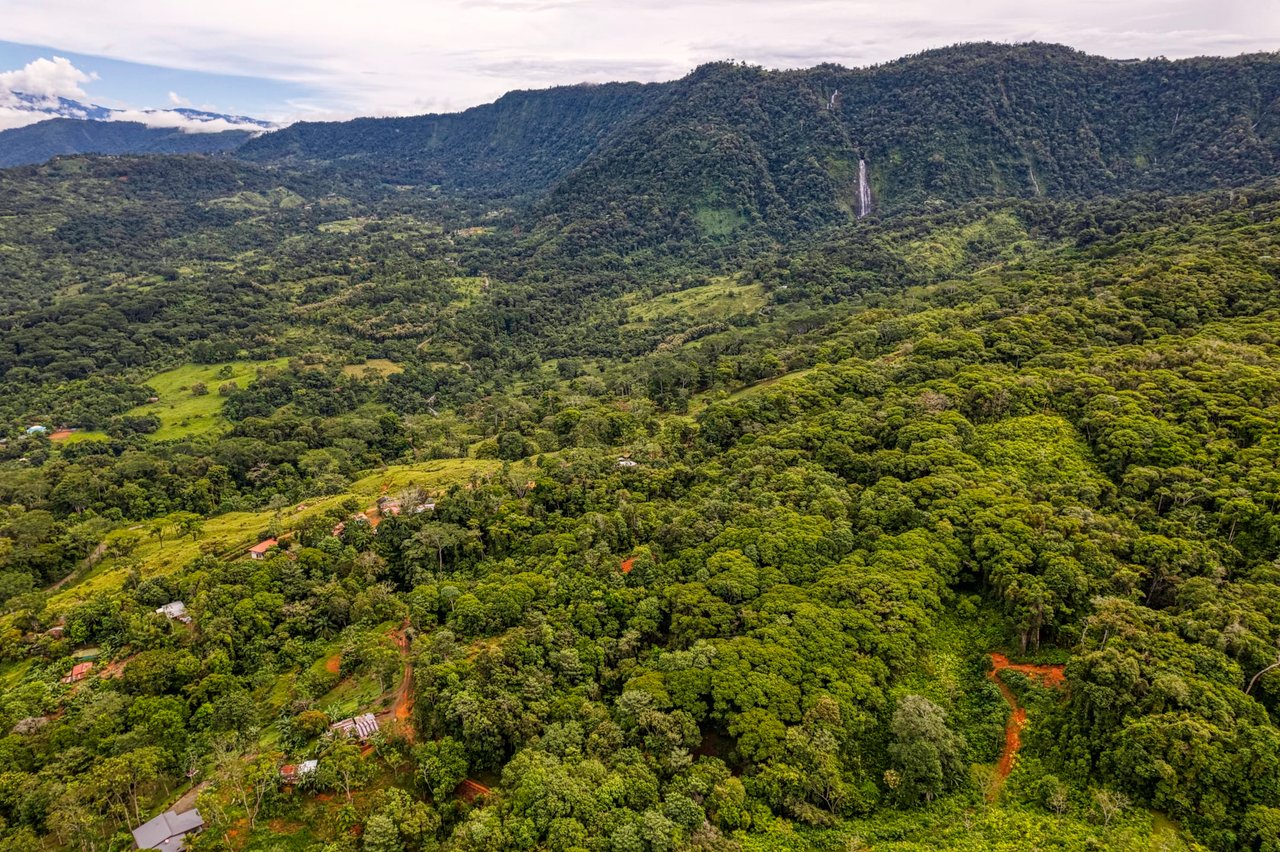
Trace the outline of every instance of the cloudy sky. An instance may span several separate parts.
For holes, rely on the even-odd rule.
[[[280,120],[450,111],[491,100],[507,90],[585,81],[673,79],[706,60],[736,59],[784,69],[829,61],[857,67],[960,41],[1054,41],[1111,57],[1226,55],[1280,49],[1280,0],[753,0],[364,0],[358,3],[329,0],[221,0],[212,4],[165,0],[0,0],[0,90],[44,82],[46,91],[114,106],[165,108],[179,102]]]

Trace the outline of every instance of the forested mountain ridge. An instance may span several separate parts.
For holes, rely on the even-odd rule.
[[[395,184],[428,185],[439,184],[447,190],[471,192],[480,195],[516,195],[542,192],[610,138],[616,129],[651,108],[651,101],[662,100],[662,86],[631,83],[558,87],[541,91],[510,92],[494,102],[458,113],[397,118],[364,118],[341,122],[302,122],[256,139],[240,148],[236,156],[254,162],[291,165],[330,166],[348,180],[372,180]]]
[[[66,118],[52,118],[31,125],[0,131],[0,168],[39,163],[56,156],[82,154],[214,154],[228,152],[237,148],[254,135],[254,130],[229,130],[207,133],[187,132],[171,127],[151,127],[138,122],[93,120]]]
[[[680,81],[644,86],[573,87],[518,93],[458,115],[298,125],[247,143],[238,155],[260,162],[355,164],[388,182],[439,183],[476,192],[517,189],[543,199],[540,209],[552,216],[607,223],[625,243],[629,223],[655,233],[654,222],[669,223],[663,234],[682,233],[690,223],[705,235],[722,236],[753,225],[779,235],[848,219],[857,214],[859,159],[866,161],[875,210],[886,211],[993,196],[1076,198],[1138,190],[1187,191],[1250,182],[1273,173],[1280,146],[1280,56],[1271,54],[1222,59],[1115,61],[1056,46],[974,44],[932,51],[871,68],[847,69],[832,65],[782,72],[725,63],[704,66]]]

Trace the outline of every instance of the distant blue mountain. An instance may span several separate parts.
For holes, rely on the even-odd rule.
[[[55,156],[81,154],[201,153],[210,154],[230,151],[254,136],[276,129],[277,125],[250,117],[217,113],[187,108],[160,110],[127,110],[110,108],[60,97],[47,97],[12,92],[0,94],[0,103],[10,110],[31,113],[34,123],[0,132],[0,168],[44,162]]]
[[[5,94],[0,94],[0,104],[19,111],[30,112],[43,118],[64,118],[95,121],[134,120],[143,116],[148,116],[154,119],[143,122],[149,126],[191,127],[193,122],[203,123],[224,122],[245,130],[272,130],[278,126],[273,123],[246,116],[217,113],[188,108],[131,110],[116,109],[59,97],[47,97],[17,92],[10,92],[6,94],[10,102],[5,104]],[[234,129],[229,126],[219,129]]]

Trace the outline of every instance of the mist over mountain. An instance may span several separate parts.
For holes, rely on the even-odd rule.
[[[167,154],[213,154],[230,152],[243,144],[255,134],[251,131],[243,130],[195,133],[172,127],[150,127],[139,122],[89,120],[69,118],[56,118],[0,132],[0,168],[45,162],[55,156],[82,154],[97,154],[108,155],[162,153]]]
[[[9,118],[27,122],[0,132],[0,168],[44,162],[52,157],[71,154],[218,153],[234,149],[255,135],[276,128],[276,124],[247,116],[219,113],[185,107],[169,109],[127,109],[107,107],[61,96],[0,91],[0,103]]]

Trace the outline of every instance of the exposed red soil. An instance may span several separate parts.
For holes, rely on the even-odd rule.
[[[102,668],[99,673],[99,677],[104,678],[118,678],[123,676],[123,672],[126,666],[133,658],[133,655],[125,659],[109,663]]]
[[[470,779],[464,779],[455,791],[455,796],[459,799],[465,802],[470,803],[480,796],[490,794],[490,788]]]
[[[404,661],[404,669],[401,683],[389,709],[376,715],[384,719],[393,719],[401,723],[402,730],[408,742],[413,743],[414,733],[411,719],[414,703],[412,658],[410,654],[410,643],[407,633],[409,623],[407,617],[400,628],[392,630],[391,636],[399,648]]]
[[[49,440],[55,442],[65,440],[79,430],[68,428],[60,428],[50,433]]]
[[[1018,671],[1048,688],[1057,688],[1064,683],[1064,667],[1060,664],[1037,665],[1033,664],[1012,664],[1004,654],[992,653],[993,669],[986,675],[997,687],[1012,710],[1006,726],[1005,741],[987,796],[988,802],[996,799],[1005,780],[1012,770],[1021,746],[1021,733],[1027,722],[1026,710],[1020,706],[1012,690],[1004,683],[999,674],[1003,670]]]
[[[333,674],[337,674],[340,672],[341,660],[341,654],[336,654],[325,660],[325,670]]]
[[[635,559],[636,558],[632,557],[624,560],[620,563],[620,568],[623,574],[629,573],[633,570]]]
[[[405,724],[405,734],[412,743],[412,727],[409,723],[413,708],[414,697],[413,688],[413,668],[409,640],[406,632],[409,626],[407,618],[401,629],[392,632],[393,638],[396,642],[404,659],[404,670],[401,684],[392,708],[393,717]]]

